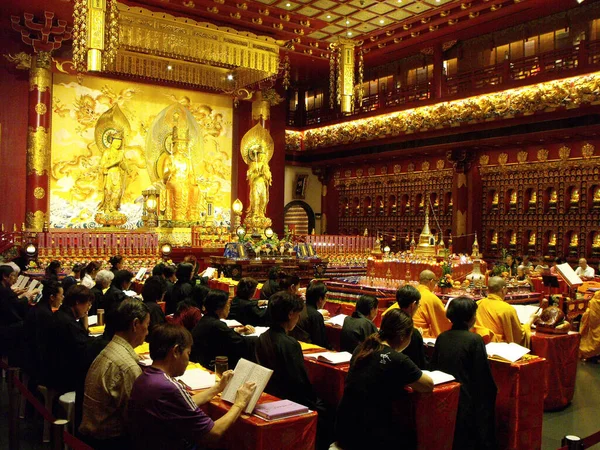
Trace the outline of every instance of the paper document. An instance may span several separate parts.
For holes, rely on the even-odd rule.
[[[212,267],[208,267],[202,272],[201,277],[206,277],[209,279],[213,279],[217,273],[217,269]]]
[[[576,274],[574,269],[570,265],[569,263],[564,263],[556,266],[557,270],[563,277],[569,286],[578,285],[584,284],[580,277]]]
[[[28,292],[32,292],[35,289],[39,287],[41,287],[41,283],[38,281],[34,279],[30,282],[30,283],[28,287]]]
[[[321,352],[317,353],[306,354],[303,356],[307,359],[313,359],[327,363],[336,365],[338,364],[349,363],[352,357],[352,354],[348,352]]]
[[[254,336],[258,337],[259,336],[265,332],[268,331],[269,327],[256,326],[254,327],[255,331],[254,333],[242,335],[247,337],[250,336]]]
[[[449,382],[455,380],[455,377],[450,374],[441,371],[435,370],[437,371],[432,371],[422,370],[422,372],[428,375],[432,378],[434,386],[435,385],[437,385]]]
[[[325,321],[325,323],[335,325],[342,327],[345,319],[348,316],[344,314],[339,314]]]
[[[89,315],[88,318],[88,327],[90,327],[96,325],[97,325],[97,315]]]
[[[228,327],[232,328],[233,327],[240,327],[245,326],[242,324],[238,321],[234,319],[228,320],[230,319],[219,319],[222,321],[226,323]]]
[[[433,347],[435,346],[436,338],[429,338],[423,337],[423,341],[424,345]]]
[[[146,273],[147,272],[147,268],[143,267],[141,268],[140,268],[135,277],[136,280],[141,281]]]
[[[28,283],[30,279],[28,276],[22,276],[20,283],[15,286],[20,289],[21,289],[25,288]]]
[[[515,308],[518,317],[521,324],[527,323],[531,315],[536,312],[541,311],[538,305],[511,305]]]
[[[201,369],[196,368],[192,369],[188,369],[182,376],[175,378],[182,382],[191,389],[194,390],[205,389],[214,386],[215,382],[215,374]]]
[[[510,362],[515,362],[517,361],[526,354],[530,352],[529,349],[519,345],[515,343],[495,342],[491,342],[486,345],[486,349],[488,356],[496,357],[502,359],[506,360]]]
[[[235,402],[237,390],[246,382],[254,382],[256,385],[256,389],[252,397],[245,410],[245,413],[251,414],[270,379],[274,371],[242,358],[238,362],[234,370],[234,375],[227,385],[221,396],[222,399],[231,403]]]

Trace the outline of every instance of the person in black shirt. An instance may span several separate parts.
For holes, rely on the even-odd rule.
[[[182,263],[177,266],[176,273],[177,281],[174,285],[169,299],[169,303],[166,303],[166,314],[173,314],[175,311],[178,303],[182,301],[193,301],[193,291],[194,285],[192,281],[192,278],[194,274],[194,265],[187,263]]]
[[[148,327],[148,333],[145,340],[149,343],[151,338],[153,329],[157,326],[166,322],[165,314],[164,313],[158,302],[163,300],[166,289],[166,281],[160,276],[152,276],[145,281],[142,291],[143,302],[148,306],[150,318],[150,323]]]
[[[279,291],[280,289],[278,280],[282,274],[281,270],[278,266],[274,266],[269,269],[268,274],[268,279],[263,285],[261,290],[260,297],[263,300],[269,300],[270,296]]]
[[[437,339],[431,364],[433,368],[453,375],[461,385],[460,394],[453,445],[453,450],[492,450],[497,449],[495,433],[495,405],[497,390],[490,368],[484,343],[482,337],[469,331],[475,323],[477,306],[476,302],[467,297],[457,297],[448,305],[447,316],[452,323],[452,328],[439,335]]]
[[[331,419],[326,407],[322,401],[316,395],[310,382],[304,363],[303,353],[299,342],[288,334],[297,324],[304,305],[299,297],[288,292],[282,291],[273,295],[270,299],[270,308],[272,324],[269,330],[259,336],[256,346],[256,359],[259,364],[274,371],[266,388],[267,392],[282,399],[287,399],[306,406],[318,412],[317,439],[317,449],[328,448],[330,443],[329,436]]]
[[[323,308],[327,291],[326,287],[323,282],[312,281],[306,291],[306,316],[301,318],[297,326],[308,334],[309,338],[308,342],[326,348],[330,348],[325,329],[324,319],[322,314],[317,310]]]
[[[373,321],[377,314],[378,310],[378,299],[370,295],[361,295],[356,304],[355,311],[351,316],[347,316],[344,321],[340,336],[340,347],[341,351],[345,351],[353,353],[356,347],[360,344],[369,336],[378,331]]]
[[[110,262],[111,266],[110,270],[116,275],[117,272],[123,270],[124,264],[124,257],[121,255],[113,255],[109,260],[109,264]]]
[[[47,376],[47,371],[50,364],[48,357],[51,350],[47,347],[51,338],[50,333],[53,322],[53,308],[59,308],[64,298],[63,289],[58,281],[48,280],[42,280],[43,287],[42,296],[39,302],[29,310],[25,319],[24,326],[24,339],[27,361],[25,367],[25,371],[29,374],[32,381],[32,385],[44,384]]]
[[[414,287],[410,285],[405,285],[397,290],[396,295],[397,305],[412,318],[419,307],[421,296],[420,292]],[[403,352],[406,355],[421,369],[428,369],[428,362],[425,355],[423,339],[421,332],[416,328],[413,327],[411,342]]]
[[[133,273],[127,270],[118,270],[115,275],[110,287],[103,296],[101,303],[98,304],[98,308],[104,309],[106,315],[114,313],[121,302],[128,297],[124,291],[129,289],[131,285],[131,280],[135,277]]]
[[[45,272],[45,279],[48,280],[59,281],[59,272],[61,268],[61,264],[59,260],[54,260],[50,262],[50,264],[46,267]]]
[[[65,295],[72,286],[78,285],[81,281],[81,272],[85,269],[85,265],[81,263],[77,263],[73,265],[71,273],[62,280],[62,284],[64,291]]]
[[[172,304],[172,294],[174,286],[177,280],[175,276],[176,269],[171,265],[165,265],[163,268],[162,275],[166,282],[166,289],[164,297],[165,305]]]
[[[219,290],[211,290],[205,300],[205,314],[194,328],[192,334],[194,343],[190,357],[192,361],[198,362],[206,368],[213,370],[216,356],[227,356],[229,367],[234,368],[241,357],[254,362],[254,352],[257,337],[245,337],[228,327],[226,323],[220,320],[228,317],[230,306],[227,293]],[[247,330],[241,329],[242,333]]]
[[[0,354],[7,356],[11,364],[18,365],[22,364],[23,355],[21,344],[23,333],[23,322],[27,312],[28,304],[28,300],[33,296],[33,292],[31,293],[20,291],[22,297],[11,288],[16,283],[19,272],[14,268],[19,268],[13,263],[9,263],[5,265],[0,265]]]
[[[410,343],[413,327],[412,318],[402,310],[394,309],[386,314],[382,321],[380,331],[368,337],[354,352],[345,384],[344,394],[339,405],[336,419],[335,434],[340,447],[346,450],[382,449],[389,448],[416,449],[416,438],[414,429],[403,428],[393,415],[393,401],[405,398],[406,394],[402,386],[409,386],[416,392],[432,392],[434,383],[429,376],[421,371],[402,351]]]
[[[236,295],[232,300],[228,319],[233,319],[238,321],[244,325],[261,326],[265,324],[265,317],[266,309],[261,309],[259,306],[261,302],[266,303],[266,301],[257,301],[253,299],[258,282],[254,278],[246,277],[240,280],[236,289]]]
[[[95,299],[88,315],[96,315],[98,307],[103,304],[104,298],[104,291],[108,289],[111,283],[114,278],[114,273],[110,271],[106,270],[100,270],[96,276],[96,283],[91,289],[91,291],[94,295]]]
[[[90,290],[84,286],[77,285],[70,288],[66,294],[63,303],[53,317],[53,322],[51,329],[49,346],[50,350],[51,371],[48,376],[50,386],[61,392],[75,391],[82,359],[87,346],[92,339],[89,335],[87,325],[87,315],[93,300],[93,295]]]

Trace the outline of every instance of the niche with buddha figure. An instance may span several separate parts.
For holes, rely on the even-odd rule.
[[[600,185],[594,184],[589,188],[588,201],[588,212],[600,212]]]
[[[533,256],[536,252],[537,238],[537,234],[535,230],[526,230],[524,234],[523,245],[523,247],[527,249],[527,253]]]
[[[396,195],[390,195],[388,198],[388,209],[387,214],[390,216],[395,216],[397,213],[397,199]]]
[[[558,193],[555,187],[551,186],[545,190],[544,195],[544,213],[550,213],[552,214],[557,213],[558,207]]]
[[[373,214],[372,204],[372,200],[370,196],[365,196],[363,200],[363,214],[367,216],[372,216]]]
[[[542,248],[542,252],[544,255],[555,256],[557,255],[557,234],[555,230],[546,230],[543,235]]]
[[[579,254],[579,232],[576,230],[568,230],[564,235],[563,254],[568,255],[576,258]]]
[[[517,191],[514,189],[510,189],[506,191],[505,200],[505,211],[511,214],[515,214],[517,211]]]
[[[384,214],[384,202],[382,194],[375,197],[374,210],[376,216],[383,216]]]
[[[505,234],[505,238],[504,242],[507,243],[507,247],[511,253],[515,253],[517,246],[517,235],[516,231],[510,229],[508,230],[507,230]]]
[[[445,195],[445,203],[444,201],[445,213],[447,215],[452,215],[453,209],[453,203],[452,192],[446,192]]]
[[[403,216],[412,212],[410,206],[410,198],[408,194],[403,194],[401,198],[401,208],[400,215]]]
[[[499,195],[498,191],[494,189],[490,189],[488,192],[487,199],[487,210],[491,213],[496,215],[499,211]]]
[[[600,230],[594,230],[589,233],[589,237],[587,241],[589,247],[587,253],[592,255],[592,257],[600,257]]]
[[[418,193],[415,197],[415,214],[418,214],[423,213],[424,209],[424,198],[423,194]]]
[[[575,212],[579,211],[580,195],[580,190],[578,186],[570,186],[566,189],[565,204],[565,211],[571,212]]]
[[[524,197],[524,212],[528,214],[535,214],[537,211],[537,187],[530,187],[525,190]]]
[[[355,196],[352,201],[352,215],[355,216],[360,216],[360,201],[358,197],[356,196]]]

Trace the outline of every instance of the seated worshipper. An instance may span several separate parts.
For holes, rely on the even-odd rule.
[[[413,319],[415,328],[420,328],[422,333],[423,337],[435,338],[444,331],[450,329],[451,325],[446,317],[444,304],[433,292],[436,285],[436,276],[431,270],[425,270],[420,273],[420,283],[417,288],[421,295],[420,306],[414,315]]]
[[[272,266],[268,272],[268,280],[264,283],[260,293],[260,299],[265,300],[269,300],[270,296],[279,291],[280,289],[278,281],[281,275],[283,274],[281,270],[278,266]]]
[[[128,414],[130,427],[130,435],[134,437],[131,448],[139,450],[184,450],[195,448],[218,447],[218,441],[243,412],[255,391],[255,383],[247,382],[238,389],[235,401],[226,414],[214,421],[203,412],[200,406],[209,402],[218,394],[223,391],[234,373],[230,370],[225,372],[217,384],[192,396],[188,392],[174,377],[183,375],[189,362],[189,357],[193,341],[190,333],[182,327],[170,324],[165,324],[157,327],[150,345],[150,356],[153,362],[134,383],[129,402]]]
[[[53,316],[49,345],[50,351],[49,357],[50,365],[50,372],[48,378],[50,386],[61,392],[75,391],[77,384],[77,379],[85,351],[88,344],[93,338],[88,335],[87,315],[94,297],[90,290],[84,286],[74,285],[66,292],[63,303]]]
[[[111,266],[110,271],[112,271],[116,276],[116,272],[124,269],[125,265],[125,260],[123,256],[121,255],[113,255],[109,260],[109,264],[111,264]]]
[[[256,347],[256,359],[259,364],[274,371],[265,390],[269,393],[277,397],[290,400],[308,407],[313,410],[318,412],[317,439],[317,449],[328,448],[330,442],[329,437],[331,425],[330,415],[321,399],[316,396],[308,376],[304,363],[303,353],[299,342],[288,334],[296,326],[305,303],[297,296],[285,291],[281,291],[272,295],[269,301],[272,323],[269,330],[260,335]]]
[[[61,267],[61,262],[57,260],[54,260],[50,262],[50,264],[46,267],[45,272],[45,279],[48,280],[59,281],[59,274]]]
[[[82,421],[79,430],[84,440],[96,450],[128,449],[131,443],[126,430],[127,407],[133,383],[142,372],[134,348],[142,344],[147,336],[150,323],[150,312],[147,304],[135,299],[125,299],[113,314],[115,333],[112,339],[93,362],[87,373],[85,381]]]
[[[561,258],[557,257],[553,260],[552,266],[550,268],[550,275],[554,275],[557,276],[561,274],[558,271],[557,266],[563,263],[563,261]]]
[[[515,277],[516,281],[519,286],[528,286],[533,289],[533,284],[531,281],[527,272],[528,271],[526,267],[521,265],[520,264],[517,268],[517,276]]]
[[[53,310],[60,307],[64,298],[63,289],[60,282],[50,279],[42,280],[43,287],[42,296],[38,303],[28,311],[24,324],[24,333],[25,351],[27,362],[25,366],[25,371],[29,374],[33,384],[44,384],[46,379],[47,371],[50,364],[48,360],[49,352],[48,344],[50,337],[50,332],[53,321]]]
[[[308,342],[324,348],[330,348],[326,333],[323,315],[318,310],[323,308],[325,304],[325,297],[328,290],[323,282],[312,281],[309,285],[306,291],[306,311],[303,313],[296,327],[303,330],[308,334]]]
[[[352,353],[358,345],[362,343],[366,338],[372,334],[377,332],[378,330],[373,321],[377,315],[378,309],[378,299],[370,295],[361,295],[356,304],[355,310],[351,316],[347,316],[344,320],[340,336],[340,347],[341,351],[346,351]]]
[[[182,326],[191,332],[202,317],[202,313],[201,312],[194,302],[184,300],[180,302],[177,306],[177,308],[172,320],[171,323]]]
[[[420,308],[421,296],[420,292],[417,289],[410,285],[405,285],[397,290],[396,294],[396,298],[399,308],[409,315],[412,319]],[[425,355],[425,351],[422,334],[416,327],[413,330],[411,340],[409,344],[402,352],[406,355],[421,369],[428,369],[429,363]]]
[[[152,331],[156,326],[166,322],[165,314],[162,309],[158,304],[163,299],[166,289],[166,281],[160,276],[152,276],[146,280],[142,289],[142,295],[143,301],[148,307],[150,315],[150,321],[148,339],[151,338]]]
[[[167,303],[172,304],[172,294],[174,286],[177,280],[175,276],[175,270],[174,266],[170,265],[165,265],[162,274],[166,282],[166,289],[164,298],[165,304],[165,308]]]
[[[506,270],[509,274],[509,276],[516,276],[517,265],[518,265],[516,260],[515,260],[511,254],[506,254],[505,258],[504,265],[506,268]]]
[[[498,449],[495,434],[495,405],[497,389],[491,371],[484,342],[481,336],[470,331],[476,320],[477,303],[468,297],[459,297],[452,300],[448,306],[447,315],[452,323],[452,328],[438,336],[431,364],[432,368],[453,375],[461,386],[453,446],[453,450],[487,450]]]
[[[265,305],[269,302],[265,300],[258,301],[253,299],[258,283],[254,278],[246,277],[240,280],[236,288],[236,295],[232,301],[228,319],[236,320],[244,325],[261,326],[265,324],[265,318],[266,308],[260,309],[260,305]]]
[[[133,273],[127,270],[117,270],[110,287],[105,293],[101,303],[97,307],[104,310],[106,315],[110,314],[115,311],[120,303],[128,297],[124,291],[129,289],[134,275]]]
[[[64,290],[65,295],[71,286],[78,285],[81,281],[81,274],[86,266],[81,263],[77,263],[73,265],[73,266],[70,274],[65,277],[62,281],[62,285]]]
[[[415,392],[432,392],[434,383],[429,376],[421,371],[402,351],[409,345],[414,328],[411,317],[399,308],[388,312],[383,318],[379,332],[371,335],[355,349],[345,384],[344,394],[337,410],[335,434],[338,445],[345,450],[384,449],[399,448],[401,442],[401,449],[416,449],[416,434],[414,429],[406,429],[394,418],[393,407],[394,401],[406,401],[406,392],[402,386],[410,386]]]
[[[89,313],[91,315],[96,315],[97,313],[98,305],[103,304],[104,298],[104,294],[109,288],[114,277],[114,273],[110,271],[106,270],[100,270],[96,275],[96,283],[91,289],[91,291],[94,295],[95,299]]]
[[[229,313],[230,303],[227,292],[217,290],[211,290],[205,300],[205,314],[200,320],[192,332],[193,338],[192,361],[198,362],[204,367],[213,370],[216,356],[227,356],[229,366],[234,368],[241,357],[254,362],[254,351],[257,338],[252,336],[245,337],[227,326],[221,319],[225,319]],[[240,332],[250,333],[254,331],[250,325],[239,329]]]
[[[595,276],[595,272],[593,268],[587,264],[587,260],[584,258],[580,258],[578,267],[575,270],[576,275],[585,280],[586,279],[593,279]]]
[[[525,347],[529,347],[531,334],[531,325],[537,316],[534,312],[526,323],[521,325],[514,307],[503,300],[506,294],[506,281],[501,277],[491,277],[488,282],[488,297],[477,302],[478,307],[476,318],[476,332],[484,337],[489,336],[492,342],[514,342]]]
[[[600,291],[597,291],[588,303],[588,307],[582,317],[580,326],[581,340],[579,348],[579,357],[585,359],[593,359],[598,360],[600,356]]]
[[[153,267],[151,276],[159,276],[164,278],[164,268],[166,267],[164,263],[162,262],[160,262]]]
[[[92,261],[88,263],[84,270],[82,271],[83,277],[81,280],[81,284],[90,289],[94,287],[95,283],[95,278],[98,272],[101,268],[101,264],[96,261]]]
[[[0,354],[7,356],[12,363],[19,366],[22,362],[21,342],[23,333],[23,322],[27,312],[28,306],[28,302],[40,291],[27,292],[25,289],[13,290],[13,285],[16,283],[19,273],[17,264],[11,263],[0,265]]]
[[[194,285],[192,281],[192,278],[194,274],[194,265],[186,263],[182,263],[177,266],[176,274],[177,282],[174,284],[169,301],[166,305],[166,313],[167,315],[175,313],[176,305],[180,302],[186,300],[190,301],[193,300],[193,291]]]

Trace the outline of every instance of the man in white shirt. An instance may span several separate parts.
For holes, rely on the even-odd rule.
[[[584,279],[590,279],[594,278],[595,274],[595,272],[593,268],[587,265],[587,262],[585,258],[581,258],[579,261],[579,267],[577,267],[575,271],[576,275]]]

